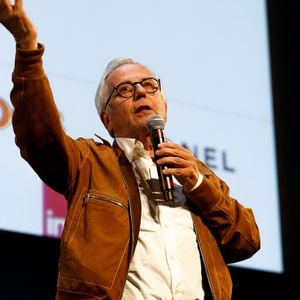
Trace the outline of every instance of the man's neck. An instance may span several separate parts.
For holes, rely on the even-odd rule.
[[[139,136],[133,137],[132,138],[139,141],[143,144],[145,151],[147,151],[150,156],[150,157],[154,157],[154,151],[151,139],[149,135],[145,136],[144,134],[143,136]]]
[[[149,153],[150,157],[154,157],[154,151],[151,139],[149,135],[147,135],[143,140],[139,139],[136,139],[143,143],[145,151],[147,151]]]

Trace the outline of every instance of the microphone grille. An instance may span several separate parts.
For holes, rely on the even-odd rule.
[[[165,125],[165,120],[159,115],[154,115],[150,116],[147,122],[147,124],[149,131],[157,129],[164,129]]]

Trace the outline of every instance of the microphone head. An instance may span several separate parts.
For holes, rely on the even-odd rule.
[[[148,120],[147,123],[147,124],[149,131],[151,131],[157,129],[164,129],[165,125],[165,120],[159,115],[151,115]]]

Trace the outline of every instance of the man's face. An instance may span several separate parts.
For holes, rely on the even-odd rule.
[[[146,135],[148,131],[147,126],[147,121],[150,116],[154,114],[157,114],[166,119],[166,104],[163,98],[161,91],[159,90],[153,94],[147,94],[144,89],[140,84],[135,84],[135,92],[131,98],[124,98],[118,95],[116,91],[114,92],[105,112],[102,113],[101,118],[108,131],[113,132],[116,137],[126,137],[137,138]],[[133,64],[126,64],[119,67],[108,76],[107,81],[110,90],[121,83],[126,82],[139,82],[144,79],[153,76],[145,67]]]

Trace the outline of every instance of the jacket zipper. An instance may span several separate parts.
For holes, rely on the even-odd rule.
[[[122,208],[128,211],[128,207],[125,205],[119,202],[107,197],[98,195],[97,194],[87,193],[87,194],[84,199],[84,204],[86,205],[89,200],[92,199],[97,199],[111,203],[117,205]],[[120,298],[121,300],[122,296],[125,285],[126,280],[125,279],[123,286],[121,290],[122,291],[120,294]],[[127,186],[123,177],[122,173],[120,171],[122,179],[125,185],[128,194]],[[131,207],[129,204],[129,208],[131,211]],[[130,216],[131,218],[131,213]],[[128,272],[127,273],[128,275]]]
[[[126,210],[128,210],[128,207],[121,203],[117,201],[107,197],[101,195],[101,196],[96,194],[88,193],[84,199],[84,203],[87,204],[87,202],[91,199],[97,199],[114,204],[115,204],[122,208]]]

